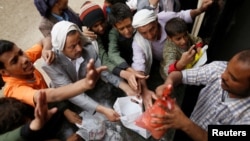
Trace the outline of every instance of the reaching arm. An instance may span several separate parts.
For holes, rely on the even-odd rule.
[[[190,13],[191,17],[194,18],[202,13],[207,10],[209,6],[213,3],[213,0],[202,0],[202,3],[200,7],[196,9],[191,10]]]
[[[196,124],[185,115],[177,104],[175,104],[173,109],[172,110],[168,110],[166,106],[165,108],[163,105],[160,106],[166,110],[165,114],[161,115],[157,114],[152,114],[153,120],[152,119],[152,124],[156,124],[158,128],[154,129],[157,130],[164,130],[172,128],[175,129],[179,129],[183,131],[190,137],[195,141],[207,141],[207,132]]]
[[[207,131],[206,131],[200,127],[192,121],[189,119],[186,124],[186,125],[182,130],[190,137],[195,141],[207,141],[208,139],[208,135]]]
[[[47,97],[47,101],[50,102],[62,101],[63,100],[68,99],[82,93],[83,92],[87,90],[92,89],[95,85],[102,71],[107,69],[107,67],[103,66],[96,68],[94,66],[94,61],[95,60],[91,59],[88,64],[87,67],[87,74],[85,78],[78,81],[74,83],[68,84],[68,85],[57,88],[52,88],[44,89],[45,92]],[[34,96],[34,101],[36,102],[38,94],[37,92]]]
[[[51,38],[52,37],[49,36],[45,37],[45,38],[41,40],[42,47],[43,47],[42,53],[42,57],[47,64],[51,64],[53,61],[55,57],[55,55],[53,51],[52,52],[52,47]]]
[[[162,96],[164,90],[169,84],[175,86],[181,83],[182,81],[182,73],[179,71],[174,71],[170,73],[165,81],[165,83],[161,85],[156,88],[156,95],[160,97],[161,97],[161,94]]]
[[[146,81],[146,79],[139,79],[139,84],[141,85],[141,89],[142,93],[141,95],[143,100],[143,102],[145,109],[147,109],[151,107],[152,107],[153,103],[152,99],[155,94],[154,92],[149,89],[148,89]]]

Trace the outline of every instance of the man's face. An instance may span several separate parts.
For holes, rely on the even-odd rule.
[[[115,26],[115,27],[122,36],[126,38],[131,38],[133,36],[133,32],[134,30],[132,25],[132,21],[131,18],[127,18],[123,20],[116,23]]]
[[[101,20],[97,22],[91,27],[91,29],[94,33],[99,35],[103,35],[106,29],[106,24],[104,20]]]
[[[232,58],[228,64],[227,68],[221,76],[222,82],[221,86],[224,90],[228,91],[229,94],[232,94],[232,96],[239,97],[243,97],[249,95],[250,89],[250,85],[249,81],[250,75],[249,66],[239,61],[234,57],[235,58]]]
[[[9,76],[21,78],[25,78],[26,76],[33,75],[34,68],[33,64],[22,50],[15,45],[14,45],[12,50],[4,53],[0,56],[0,61],[4,63],[5,68],[1,70],[1,74],[5,76]]]
[[[157,21],[154,21],[148,24],[137,28],[137,31],[146,39],[150,41],[155,41],[157,39],[158,25]]]
[[[55,4],[53,8],[52,9],[52,10],[55,9],[53,10],[57,9],[55,10],[59,12],[60,13],[64,13],[62,12],[68,8],[68,0],[58,0]]]
[[[188,47],[188,36],[187,32],[182,33],[178,34],[177,34],[171,37],[168,37],[175,45],[183,49],[187,49]]]
[[[82,51],[82,43],[83,45],[80,34],[79,32],[75,32],[74,34],[71,34],[67,36],[65,45],[63,51],[64,55],[65,55],[71,59],[74,60],[80,57],[81,57]]]

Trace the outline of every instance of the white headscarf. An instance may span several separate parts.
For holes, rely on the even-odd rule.
[[[147,74],[149,74],[151,69],[153,59],[152,54],[152,46],[150,41],[146,39],[137,31],[137,32],[134,37],[134,41],[141,47],[145,55],[145,62],[146,60],[145,69],[146,69],[145,72]],[[132,25],[135,29],[142,26],[146,25],[151,22],[155,21],[157,18],[157,16],[153,10],[143,9],[141,10],[140,10],[133,16],[133,20]]]
[[[132,26],[135,28],[137,28],[145,25],[151,22],[156,20],[157,18],[157,16],[153,10],[143,9],[135,13],[134,17],[133,15],[133,19]]]
[[[62,51],[64,47],[66,41],[67,33],[73,30],[78,30],[81,35],[83,39],[83,40],[87,41],[87,40],[82,34],[82,32],[77,25],[71,22],[65,21],[61,21],[57,23],[53,26],[51,33],[51,38],[52,42],[53,50],[57,50]]]

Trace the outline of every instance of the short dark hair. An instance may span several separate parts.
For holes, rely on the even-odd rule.
[[[131,18],[132,20],[133,14],[131,11],[131,10],[126,4],[122,3],[118,2],[120,3],[117,3],[111,6],[110,14],[109,12],[108,15],[108,22],[112,25],[114,26],[117,22],[121,21],[127,18]]]
[[[0,40],[0,55],[5,54],[3,53],[8,52],[12,50],[14,46],[14,43],[10,41],[6,40]],[[1,69],[5,68],[4,63],[0,61],[0,69]]]
[[[248,49],[240,51],[237,55],[237,60],[238,60],[245,63],[249,66],[250,66],[250,49]]]
[[[188,31],[187,23],[182,19],[177,17],[175,18],[173,18],[168,21],[167,22],[165,26],[165,30],[168,36],[171,37],[181,33],[189,32]]]
[[[246,67],[247,65],[249,70],[250,66],[250,49],[245,49],[239,52],[233,57],[232,57],[233,59],[235,56],[237,61],[243,63]],[[248,79],[248,80],[250,84],[250,76]],[[250,93],[249,94],[250,96]]]
[[[127,0],[104,0],[107,2],[111,4],[112,5],[116,4],[117,3],[124,3],[125,4]]]
[[[28,118],[33,119],[34,117],[34,108],[31,106],[22,102],[21,101],[14,98],[8,97],[4,97],[0,98],[0,134],[10,131],[26,123]]]

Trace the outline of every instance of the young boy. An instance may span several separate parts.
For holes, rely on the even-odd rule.
[[[24,52],[14,43],[10,41],[4,40],[0,40],[0,72],[5,83],[6,83],[3,92],[4,96],[17,98],[23,102],[33,106],[36,104],[38,95],[40,90],[44,91],[46,95],[48,103],[62,101],[77,95],[94,87],[98,79],[100,74],[105,68],[101,67],[97,69],[95,69],[93,60],[88,63],[87,69],[87,73],[88,71],[87,77],[69,85],[58,88],[48,88],[46,83],[42,75],[34,66],[35,61],[41,57],[42,51],[43,46],[45,46],[44,40],[40,41],[35,45]]]
[[[193,44],[201,45],[202,39],[198,37],[193,36],[188,33],[188,28],[186,23],[183,19],[179,18],[173,18],[167,22],[165,28],[165,30],[168,36],[166,41],[165,46],[163,49],[163,59],[161,63],[160,73],[163,79],[165,80],[169,73],[176,70],[181,70],[185,69],[187,65],[193,62],[196,54],[196,47],[192,46]]]
[[[113,70],[116,66],[112,60],[110,60],[108,53],[110,49],[109,46],[110,45],[109,40],[109,34],[112,27],[108,24],[102,10],[100,6],[90,1],[86,1],[81,8],[80,13],[80,17],[82,24],[82,25],[87,27],[88,31],[84,30],[83,29],[83,34],[88,37],[93,39],[93,34],[96,35],[96,40],[92,40],[93,47],[94,47],[97,52],[102,64],[108,66],[109,70],[113,72]],[[126,93],[128,95],[136,95],[137,93],[136,91],[131,88],[130,89],[131,85],[127,90]],[[132,36],[133,32],[132,32],[130,36]],[[121,75],[116,75],[119,76]]]

